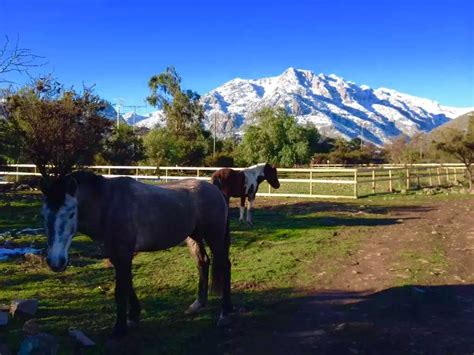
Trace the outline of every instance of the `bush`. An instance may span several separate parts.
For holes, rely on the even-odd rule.
[[[207,156],[204,162],[205,166],[214,167],[233,167],[234,165],[234,158],[231,156],[227,154],[223,153],[219,153],[214,156]]]

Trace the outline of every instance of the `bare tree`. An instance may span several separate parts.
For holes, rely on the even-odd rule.
[[[12,81],[6,79],[5,76],[10,73],[28,74],[31,69],[45,65],[44,58],[40,56],[33,54],[31,50],[26,48],[21,48],[19,44],[19,37],[15,42],[11,42],[8,36],[5,36],[4,44],[0,44],[0,83],[12,83]]]

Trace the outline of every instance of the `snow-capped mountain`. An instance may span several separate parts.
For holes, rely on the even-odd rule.
[[[161,126],[165,125],[165,117],[163,111],[159,110],[149,114],[148,116],[143,116],[142,115],[143,119],[139,121],[137,121],[136,126],[141,127],[152,128],[156,126]]]
[[[126,113],[122,116],[125,121],[130,125],[137,125],[142,121],[148,118],[148,116],[146,116],[140,115],[134,112],[130,112]]]
[[[442,106],[434,101],[405,94],[386,88],[373,89],[364,85],[360,86],[334,75],[315,74],[311,71],[289,68],[279,76],[246,80],[237,78],[226,83],[203,96],[201,100],[206,112],[205,126],[213,132],[215,120],[218,136],[241,134],[247,125],[252,123],[253,114],[258,110],[265,107],[284,107],[290,114],[294,115],[300,124],[313,123],[325,136],[341,136],[347,138],[361,137],[374,143],[380,145],[401,134],[411,136],[420,131],[429,131],[453,118],[472,110],[472,108],[458,108]],[[163,113],[157,111],[136,125],[148,127],[164,123]]]

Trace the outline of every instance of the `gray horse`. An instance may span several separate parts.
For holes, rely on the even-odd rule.
[[[115,337],[122,337],[127,332],[127,325],[137,325],[141,308],[132,284],[132,259],[135,252],[162,250],[186,241],[199,269],[199,284],[197,300],[189,306],[186,313],[195,313],[206,305],[208,293],[208,275],[210,262],[204,246],[205,241],[212,253],[213,285],[216,291],[222,294],[222,309],[218,323],[225,323],[232,308],[230,296],[230,278],[228,209],[224,196],[218,188],[209,183],[191,179],[159,186],[154,186],[138,182],[130,178],[115,178],[107,179],[89,172],[75,172],[53,182],[43,179],[41,186],[44,197],[42,210],[48,242],[48,251],[47,262],[51,269],[57,272],[64,271],[68,263],[68,252],[73,236],[79,231],[89,236],[102,245],[105,256],[109,258],[114,266],[116,275],[115,298],[117,309],[117,318],[113,333]],[[127,309],[129,305],[129,309],[127,322]]]

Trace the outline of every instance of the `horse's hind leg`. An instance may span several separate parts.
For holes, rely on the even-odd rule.
[[[222,295],[222,308],[218,324],[219,326],[226,325],[230,320],[229,315],[233,310],[231,299],[231,265],[229,257],[230,239],[229,222],[227,218],[226,230],[223,238],[217,238],[207,237],[206,241],[211,249],[213,258],[212,263],[212,282],[214,291]]]
[[[192,314],[196,313],[200,310],[206,305],[208,297],[208,288],[209,266],[210,263],[209,258],[206,252],[204,244],[202,240],[196,240],[189,237],[186,240],[189,249],[196,262],[199,272],[199,277],[198,298],[189,306],[185,312],[187,314]]]
[[[253,209],[255,198],[255,196],[249,196],[249,203],[247,211],[247,222],[249,225],[253,225],[253,221],[252,217]]]
[[[141,307],[132,284],[132,286],[129,295],[129,301],[130,309],[128,315],[128,326],[132,328],[138,326],[141,311]]]

